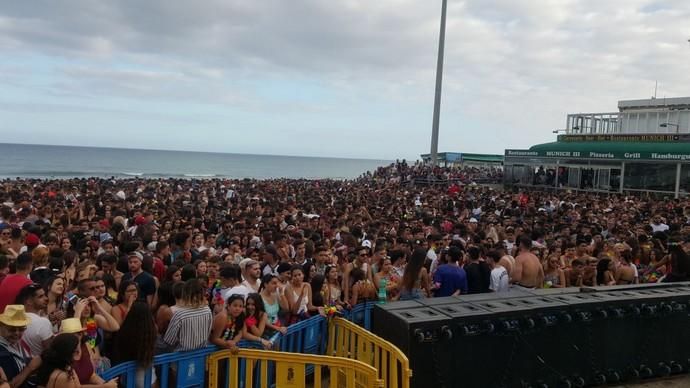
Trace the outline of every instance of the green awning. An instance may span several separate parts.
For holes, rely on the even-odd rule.
[[[659,142],[593,141],[584,141],[582,142],[557,142],[541,144],[533,146],[528,150],[506,150],[506,157],[532,157],[561,158],[588,160],[640,160],[660,162],[665,161],[690,161],[690,142]]]
[[[504,155],[488,154],[482,154],[462,153],[462,162],[472,162],[493,163],[503,163],[504,159]]]
[[[589,142],[555,142],[536,145],[527,150],[506,149],[505,154],[506,158],[511,161],[516,159],[533,158],[575,159],[582,160],[638,160],[659,162],[668,161],[690,161],[690,142],[643,142],[605,141]]]
[[[654,153],[663,154],[667,153],[678,154],[690,154],[690,143],[684,142],[619,142],[612,141],[608,142],[558,142],[546,143],[533,146],[529,149],[530,151],[545,152],[560,152],[567,151],[571,152],[590,153],[590,152],[619,154],[630,153]]]

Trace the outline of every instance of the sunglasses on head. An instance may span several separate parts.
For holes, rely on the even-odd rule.
[[[42,288],[39,284],[35,283],[33,283],[25,287],[31,290],[37,290]]]

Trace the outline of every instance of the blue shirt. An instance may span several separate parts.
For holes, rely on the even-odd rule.
[[[459,289],[463,295],[468,292],[468,286],[466,273],[464,269],[454,264],[443,264],[437,268],[432,279],[438,288],[436,289],[435,296],[439,297],[450,296],[454,294]]]

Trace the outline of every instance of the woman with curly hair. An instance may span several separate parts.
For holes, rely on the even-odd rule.
[[[49,348],[45,349],[41,356],[42,363],[37,372],[37,380],[39,385],[48,388],[73,388],[80,387],[79,380],[72,366],[73,361],[81,359],[81,352],[80,341],[75,335],[66,333],[57,335],[53,340]],[[117,379],[113,379],[102,386],[106,387],[117,387]]]

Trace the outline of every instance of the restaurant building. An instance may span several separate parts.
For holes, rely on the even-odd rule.
[[[506,186],[544,188],[624,193],[629,192],[646,192],[678,197],[690,194],[690,97],[674,98],[618,101],[619,112],[609,113],[580,113],[568,115],[565,129],[553,131],[557,133],[562,132],[555,142],[536,145],[528,149],[509,149],[504,152],[504,182]]]

